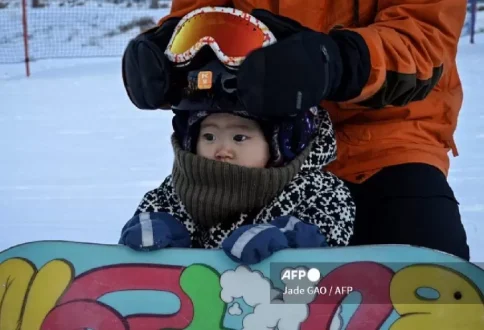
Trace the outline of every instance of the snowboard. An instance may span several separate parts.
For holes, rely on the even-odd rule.
[[[61,241],[38,241],[15,246],[0,253],[0,330],[7,330],[234,330],[242,329],[251,330],[320,330],[358,329],[365,330],[388,329],[392,330],[447,329],[484,330],[484,270],[473,264],[448,254],[429,249],[402,245],[392,245],[290,250],[279,251],[261,263],[248,266],[235,263],[220,250],[170,249],[151,252],[136,252],[124,246]]]

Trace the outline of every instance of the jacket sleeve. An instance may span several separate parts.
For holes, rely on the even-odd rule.
[[[378,11],[373,24],[359,28],[335,30],[331,32],[340,46],[346,65],[346,86],[342,86],[339,94],[336,99],[372,108],[382,108],[386,106],[403,106],[410,102],[424,99],[437,84],[446,70],[454,65],[458,42],[465,19],[467,0],[378,0]]]
[[[163,201],[165,196],[160,196],[160,192],[163,192],[163,190],[159,188],[147,192],[143,197],[136,210],[133,216],[137,216],[141,213],[148,212],[165,212],[166,208]]]
[[[152,190],[145,193],[134,214],[135,217],[141,213],[150,212],[166,212],[172,214],[170,215],[178,216],[177,211],[179,207],[171,202],[170,196],[173,192],[173,188],[171,184],[171,176],[168,176],[162,183],[158,188]]]
[[[354,231],[354,224],[356,212],[356,207],[349,190],[344,182],[331,173],[327,172],[310,172],[310,177],[306,177],[306,181],[311,182],[311,187],[304,188],[312,193],[308,196],[298,208],[294,215],[298,219],[317,226],[325,237],[328,246],[347,246]]]
[[[232,2],[229,0],[172,0],[170,14],[161,18],[158,23],[158,26],[160,26],[167,20],[175,17],[180,18],[184,16],[193,10],[207,6],[223,6],[221,7],[231,6]]]

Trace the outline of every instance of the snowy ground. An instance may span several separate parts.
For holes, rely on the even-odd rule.
[[[32,63],[32,77],[25,78],[23,64],[0,65],[0,148],[2,155],[0,166],[0,250],[27,241],[56,239],[108,243],[116,243],[122,226],[130,218],[142,196],[147,190],[157,187],[170,172],[173,158],[169,140],[171,129],[170,112],[136,111],[125,94],[120,75],[120,58],[47,60]],[[482,87],[484,83],[484,34],[479,34],[474,45],[470,45],[467,36],[461,43],[458,57],[460,72],[465,91],[465,100],[458,128],[457,139],[460,157],[453,159],[450,181],[460,202],[474,261],[484,262],[484,195],[482,191],[484,180],[484,113],[482,103]]]

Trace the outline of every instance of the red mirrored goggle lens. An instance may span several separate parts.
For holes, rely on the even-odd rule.
[[[253,50],[259,48],[263,45],[265,36],[262,30],[247,20],[243,18],[226,13],[216,12],[205,12],[188,19],[178,31],[171,44],[170,51],[175,55],[180,55],[187,51],[204,37],[211,37],[218,45],[220,49],[226,56],[235,57],[243,57]]]

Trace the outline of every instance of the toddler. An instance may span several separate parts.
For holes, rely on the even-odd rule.
[[[189,76],[195,79],[202,70],[213,70],[213,89],[205,94],[201,91],[193,91],[194,82],[178,107],[174,108],[172,144],[174,152],[174,162],[171,174],[165,179],[159,187],[146,193],[133,216],[123,227],[119,243],[137,250],[155,250],[169,247],[222,248],[230,258],[238,262],[251,264],[259,262],[277,251],[287,248],[307,248],[348,245],[353,232],[355,206],[349,191],[343,182],[331,173],[323,171],[324,167],[336,158],[336,143],[331,121],[327,112],[319,108],[308,109],[293,117],[277,118],[259,118],[249,115],[239,107],[229,107],[230,102],[214,92],[224,89],[220,85],[226,73],[219,63],[212,64],[191,72]]]

